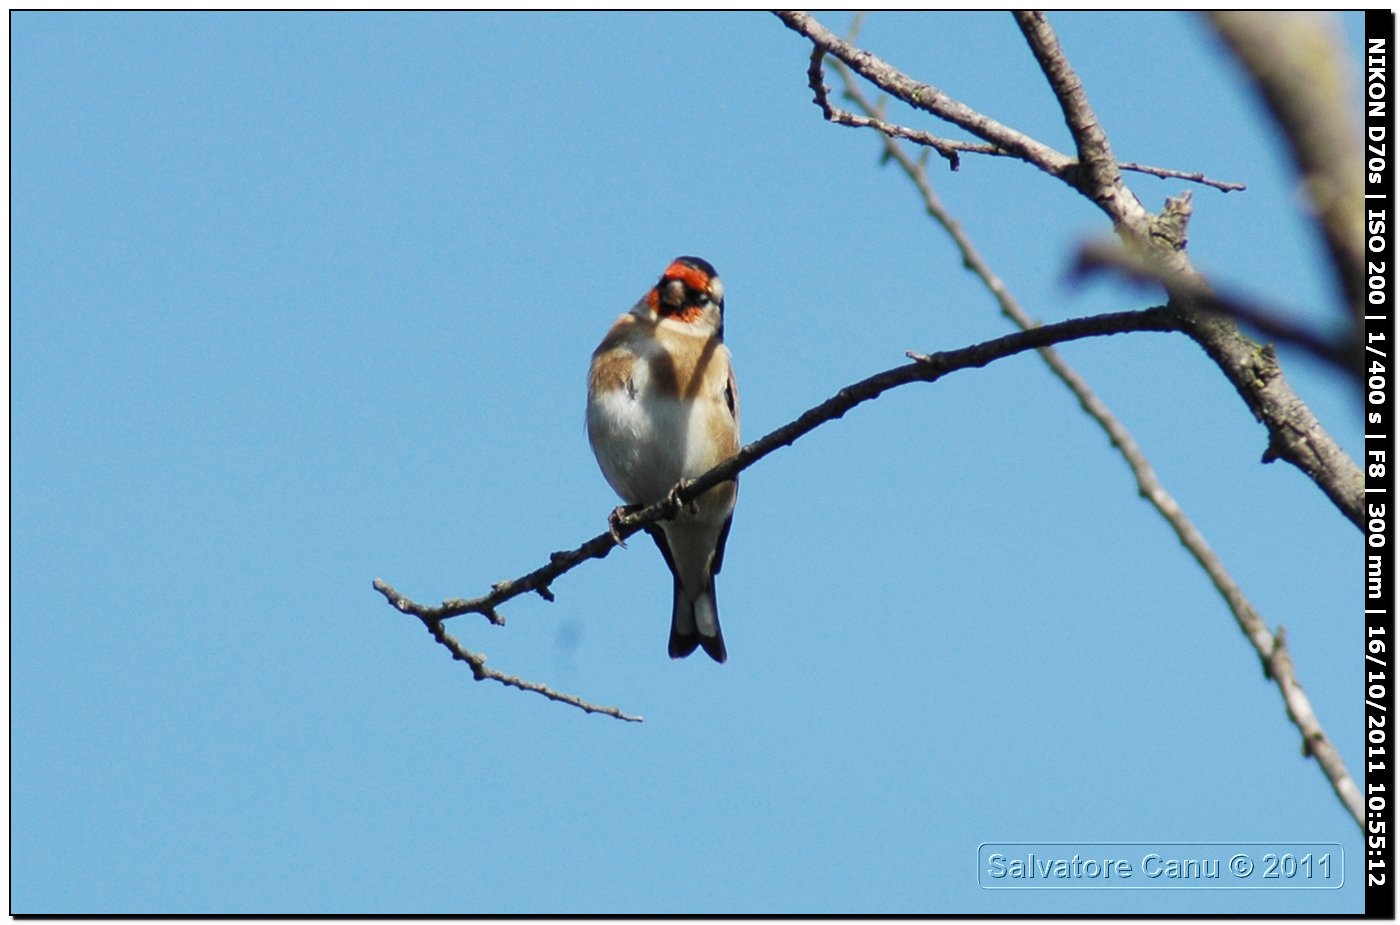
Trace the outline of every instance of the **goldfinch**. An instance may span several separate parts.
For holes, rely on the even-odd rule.
[[[738,396],[729,352],[723,342],[724,287],[713,266],[703,259],[682,255],[669,264],[656,284],[626,313],[619,316],[593,354],[589,375],[586,419],[590,445],[607,482],[628,506],[643,506],[662,499],[679,480],[693,478],[736,454],[740,446]],[[720,570],[737,494],[737,483],[730,480],[712,488],[672,519],[646,527],[674,576],[669,656],[682,659],[699,647],[721,664],[727,656],[716,607],[715,576]]]

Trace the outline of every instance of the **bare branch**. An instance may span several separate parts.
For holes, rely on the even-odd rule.
[[[1365,827],[1362,796],[1354,781],[1347,772],[1340,754],[1322,729],[1301,686],[1297,680],[1292,659],[1286,647],[1286,629],[1281,625],[1273,638],[1269,656],[1265,660],[1266,669],[1283,695],[1288,714],[1304,735],[1302,755],[1314,757],[1327,775],[1338,797],[1359,825]]]
[[[849,66],[858,73],[895,97],[962,128],[992,145],[1072,184],[1076,165],[1072,158],[961,103],[931,85],[914,80],[871,53],[855,47],[832,33],[803,11],[776,11],[776,15],[791,29],[806,37],[816,46]]]
[[[625,713],[614,707],[596,705],[569,694],[558,692],[545,685],[528,681],[485,667],[486,655],[467,650],[458,640],[446,631],[441,619],[423,615],[434,610],[415,603],[399,594],[393,587],[376,578],[372,585],[394,606],[402,612],[418,616],[434,639],[450,651],[455,659],[464,662],[471,668],[475,681],[492,680],[510,687],[539,694],[551,700],[573,706],[589,713],[599,713],[630,722],[643,722],[643,717]],[[491,622],[501,624],[505,621],[498,619]]]
[[[998,359],[1064,341],[1136,331],[1171,331],[1178,325],[1174,315],[1163,306],[1150,309],[1077,318],[1005,336],[956,350],[918,356],[915,362],[886,370],[840,390],[836,395],[803,413],[795,420],[741,449],[738,454],[694,479],[680,481],[664,499],[616,518],[616,529],[599,534],[572,550],[550,554],[549,563],[519,578],[495,584],[487,595],[472,599],[450,599],[437,606],[424,605],[408,598],[379,578],[372,584],[397,611],[417,617],[438,642],[471,667],[476,680],[492,680],[583,709],[631,721],[641,720],[612,707],[600,707],[580,699],[485,667],[485,656],[466,649],[443,628],[443,620],[469,613],[480,613],[497,626],[505,623],[495,606],[532,590],[552,600],[551,581],[589,559],[606,557],[615,546],[650,523],[675,517],[680,509],[719,483],[735,479],[741,471],[783,446],[787,446],[823,424],[841,417],[850,409],[899,386],[914,382],[933,382],[956,370],[982,367]]]
[[[1079,158],[1078,187],[1097,202],[1111,215],[1132,211],[1112,200],[1126,196],[1141,209],[1141,204],[1122,183],[1121,175],[1107,137],[1089,103],[1080,80],[1061,51],[1056,37],[1041,11],[1018,11],[1013,14],[1059,103],[1067,125],[1075,142]]]
[[[1131,470],[1141,496],[1157,510],[1221,595],[1244,635],[1279,686],[1289,716],[1302,735],[1306,754],[1313,755],[1345,807],[1361,823],[1361,795],[1336,749],[1328,739],[1296,677],[1293,664],[1283,645],[1283,630],[1271,637],[1266,623],[1173,496],[1165,489],[1134,437],[1055,349],[1047,347],[1038,350],[1045,362],[1075,396],[1083,410],[1102,428]],[[1001,280],[986,263],[958,221],[947,210],[931,186],[925,164],[910,157],[892,138],[881,136],[886,156],[898,163],[921,194],[927,212],[950,235],[962,258],[963,264],[981,280],[995,298],[1003,314],[1024,330],[1035,324]],[[847,96],[868,114],[872,109],[848,70],[838,62],[836,66],[845,83]]]
[[[1081,172],[1077,161],[948,97],[936,88],[908,77],[877,57],[833,35],[804,12],[777,12],[783,23],[896,98],[957,125],[1073,186],[1101,207],[1130,246],[1155,252],[1173,273],[1208,286],[1184,253],[1184,210],[1172,208],[1172,199],[1161,216],[1154,216],[1126,189],[1112,164]],[[1363,529],[1364,492],[1360,468],[1335,441],[1285,379],[1273,353],[1243,333],[1233,319],[1220,313],[1196,310],[1191,303],[1175,301],[1170,304],[1181,315],[1181,329],[1206,351],[1270,435],[1262,460],[1284,459],[1308,476],[1358,529]],[[1095,132],[1084,123],[1094,115],[1047,22],[1039,17],[1026,34],[1060,102],[1072,131],[1079,131],[1077,143],[1086,150],[1098,149]]]
[[[1361,468],[1331,436],[1302,399],[1291,389],[1280,368],[1274,351],[1246,336],[1229,316],[1213,312],[1192,311],[1188,308],[1181,310],[1183,330],[1204,349],[1226,375],[1257,419],[1265,424],[1270,437],[1260,460],[1266,463],[1284,459],[1310,477],[1341,512],[1360,530],[1364,530],[1364,486]]]
[[[798,418],[741,449],[737,455],[695,478],[677,484],[669,497],[618,519],[624,539],[646,524],[675,516],[680,507],[699,497],[715,485],[734,479],[742,471],[778,449],[789,445],[822,425],[842,417],[847,411],[892,389],[914,382],[934,382],[957,370],[984,367],[994,361],[1049,345],[1079,339],[1138,331],[1168,332],[1176,329],[1177,322],[1170,309],[1160,306],[1137,311],[1116,312],[1077,318],[1033,328],[955,350],[914,355],[915,362],[886,370],[841,389],[834,396],[802,413]]]

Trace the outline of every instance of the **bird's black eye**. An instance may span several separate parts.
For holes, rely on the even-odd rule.
[[[712,303],[711,297],[706,293],[700,292],[696,294],[694,301],[697,306],[706,306]]]

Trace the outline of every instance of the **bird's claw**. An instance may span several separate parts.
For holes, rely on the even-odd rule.
[[[617,506],[608,516],[609,532],[616,545],[623,548],[627,548],[627,545],[620,532],[620,518],[629,512],[629,506]]]
[[[677,514],[687,512],[692,515],[698,514],[698,499],[693,499],[687,503],[682,500],[681,495],[681,491],[683,483],[675,485],[668,493],[666,500],[672,506],[676,509]]]

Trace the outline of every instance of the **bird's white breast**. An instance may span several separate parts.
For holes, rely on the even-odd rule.
[[[626,388],[608,389],[590,397],[587,412],[589,439],[606,479],[624,501],[631,504],[648,503],[659,499],[680,479],[686,476],[687,447],[694,447],[694,404],[656,391],[645,362],[635,362]]]
[[[720,461],[720,446],[715,445],[713,431],[715,414],[729,414],[722,395],[709,395],[704,391],[684,399],[653,377],[645,354],[640,354],[631,365],[626,381],[612,388],[599,390],[588,399],[588,438],[609,485],[629,504],[648,504],[664,496],[678,480],[696,477]],[[716,360],[727,367],[728,355],[721,343]]]

